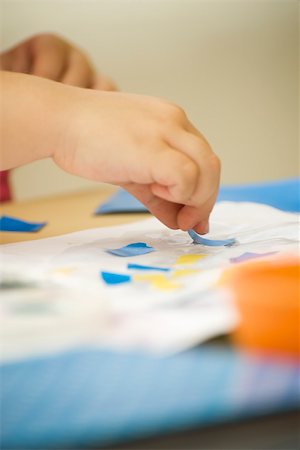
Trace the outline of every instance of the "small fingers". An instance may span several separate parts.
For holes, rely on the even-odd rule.
[[[201,234],[206,234],[209,230],[209,216],[212,210],[217,196],[217,191],[203,204],[199,207],[185,205],[178,213],[177,222],[179,228],[185,231],[189,229],[195,229],[195,231]]]
[[[31,73],[34,75],[50,79],[55,81],[59,81],[67,66],[68,62],[68,57],[69,47],[66,43],[52,35],[42,35],[32,39],[31,46],[32,60]]]
[[[170,169],[178,174],[177,181],[174,186],[166,185],[164,183],[152,184],[152,191],[155,195],[170,201],[177,201],[181,203],[183,207],[179,209],[177,220],[178,227],[183,230],[187,230],[193,228],[198,232],[202,234],[208,232],[208,219],[215,202],[218,191],[220,179],[220,163],[219,158],[215,155],[207,141],[195,127],[178,111],[177,126],[173,126],[172,132],[167,135],[167,143],[180,154],[188,158],[189,164],[177,160],[177,164],[178,168],[174,170],[174,166],[170,165]]]
[[[193,160],[181,152],[170,148],[167,148],[159,152],[152,163],[151,172],[153,181],[151,188],[153,194],[168,201],[181,204],[187,204],[194,194],[194,192],[198,184],[199,172],[198,166]]]
[[[93,86],[94,80],[95,75],[91,65],[86,57],[81,53],[77,51],[72,51],[69,56],[68,60],[68,64],[66,69],[60,81],[66,84],[85,88],[89,88]]]
[[[182,206],[174,203],[169,202],[163,199],[156,197],[153,193],[150,185],[143,185],[132,183],[124,184],[123,187],[145,205],[149,212],[155,216],[165,225],[172,229],[178,229],[177,216],[179,211]]]
[[[220,162],[218,157],[213,152],[205,138],[199,133],[189,132],[182,129],[172,133],[172,136],[167,140],[173,147],[179,150],[193,161],[197,165],[199,173],[198,184],[194,191],[194,193],[187,204],[191,206],[199,205],[205,202],[218,188],[220,176]]]
[[[96,75],[94,78],[93,84],[92,84],[91,88],[96,90],[109,91],[117,91],[118,89],[117,85],[109,78],[105,76],[101,75]]]
[[[22,73],[29,73],[30,70],[31,60],[28,43],[27,41],[21,43],[15,47],[5,52],[0,55],[0,69],[3,70]]]

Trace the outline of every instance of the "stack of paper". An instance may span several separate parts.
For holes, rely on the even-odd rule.
[[[2,359],[13,359],[47,351],[54,351],[72,346],[92,345],[114,348],[131,348],[166,353],[178,351],[217,335],[230,332],[237,324],[238,316],[228,292],[221,291],[216,284],[224,268],[251,258],[276,257],[282,253],[298,251],[299,231],[298,215],[280,211],[268,206],[248,203],[221,202],[216,205],[211,216],[210,233],[204,238],[219,240],[235,238],[235,244],[231,246],[212,246],[195,244],[188,233],[168,229],[153,218],[127,225],[105,228],[99,228],[36,241],[4,245],[1,249],[2,265],[5,269],[1,281],[1,325]]]

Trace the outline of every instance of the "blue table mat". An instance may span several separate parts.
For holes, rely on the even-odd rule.
[[[96,443],[99,447],[132,439],[193,427],[296,409],[300,407],[299,367],[294,362],[265,359],[237,352],[226,346],[205,345],[196,349],[167,358],[156,358],[152,356],[99,350],[81,349],[51,356],[1,365],[1,447],[7,449],[19,449],[76,448]],[[260,199],[267,203],[285,210],[299,211],[299,180],[287,180],[274,185],[261,187]],[[240,193],[238,187],[223,189],[220,193],[224,200],[257,201],[257,189],[253,185],[241,188]]]
[[[167,358],[91,350],[85,350],[1,366],[2,449],[21,449],[76,448],[90,444],[105,446],[132,439],[203,425],[296,409],[300,404],[299,381],[299,366],[290,362],[282,363],[236,352],[225,346],[217,347],[207,345],[200,348]]]
[[[282,180],[251,184],[221,186],[217,201],[255,202],[269,205],[285,211],[296,212],[300,212],[300,178],[293,178]],[[99,205],[95,210],[95,214],[128,213],[147,212],[146,207],[134,197],[126,191],[122,189],[118,189],[109,199]]]

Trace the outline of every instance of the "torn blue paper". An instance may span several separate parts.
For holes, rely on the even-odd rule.
[[[128,213],[149,212],[142,203],[141,203],[133,196],[126,191],[122,189],[120,189],[113,194],[108,200],[101,204],[97,207],[94,213],[97,214],[120,213]]]
[[[230,262],[233,263],[239,263],[250,260],[263,257],[269,256],[277,253],[275,250],[274,252],[260,253],[256,253],[248,252],[244,253],[237,257],[234,257],[230,258]]]
[[[188,233],[193,240],[194,244],[199,244],[207,246],[231,246],[236,243],[236,239],[234,238],[225,239],[221,240],[217,240],[204,238],[193,230],[191,229],[192,230],[188,230]]]
[[[137,264],[133,264],[129,263],[127,266],[128,269],[151,271],[159,271],[166,272],[170,271],[170,268],[166,268],[160,267],[150,266]]]
[[[1,216],[0,219],[0,231],[21,232],[37,232],[47,224],[47,222],[28,222],[23,220],[8,216]]]
[[[262,183],[257,183],[241,185],[227,186],[221,186],[217,200],[217,202],[224,201],[247,202],[253,202],[266,204],[285,211],[300,212],[300,178],[294,178],[290,179],[280,180]],[[133,196],[123,189],[119,189],[106,201],[97,207],[95,214],[147,212],[146,207]]]
[[[217,200],[218,201],[251,202],[266,204],[285,211],[296,212],[300,212],[300,178],[291,178],[289,179],[279,180],[260,183],[255,183],[249,184],[221,186]]]
[[[136,242],[138,243],[133,243],[123,247],[115,249],[107,249],[106,252],[117,256],[124,257],[129,257],[141,255],[149,253],[154,251],[154,248],[149,246],[145,243],[141,242]]]
[[[109,272],[101,271],[100,274],[104,282],[109,285],[113,285],[126,283],[131,281],[131,276],[129,275],[113,273],[114,272]]]

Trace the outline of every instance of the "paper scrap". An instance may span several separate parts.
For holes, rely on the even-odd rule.
[[[171,278],[176,278],[193,275],[199,272],[199,270],[195,269],[180,269],[175,271],[174,271],[171,276]]]
[[[204,254],[183,254],[185,255],[180,255],[177,259],[175,263],[177,265],[184,265],[193,264],[198,261],[206,257],[208,255]]]
[[[263,257],[278,253],[275,250],[274,252],[260,253],[258,253],[246,252],[237,257],[234,257],[230,258],[230,262],[233,263],[239,263],[250,260]]]
[[[149,282],[151,286],[160,290],[167,291],[171,290],[175,290],[181,287],[181,285],[170,280],[164,275],[160,274],[149,274],[145,275],[135,275],[134,278],[135,281],[142,281]]]
[[[154,248],[149,246],[145,243],[141,242],[136,242],[138,243],[133,243],[123,247],[115,249],[107,249],[106,252],[117,256],[124,257],[130,257],[134,256],[143,255],[154,251]]]
[[[131,281],[132,277],[129,275],[110,272],[101,271],[100,274],[104,282],[109,285],[113,285],[126,283]]]
[[[278,180],[270,182],[236,185],[231,185],[221,186],[216,202],[224,201],[247,202],[253,202],[266,204],[285,211],[296,212],[300,212],[299,190],[300,186],[300,182],[299,178],[294,178],[290,179]],[[95,214],[122,213],[133,213],[148,212],[144,205],[133,196],[123,189],[119,189],[109,197],[105,202],[100,204],[95,211]]]
[[[143,265],[139,264],[135,264],[129,263],[127,266],[127,268],[133,270],[152,271],[158,271],[167,272],[171,270],[170,268],[160,267]]]
[[[21,232],[37,232],[47,224],[47,222],[28,222],[21,219],[16,218],[8,216],[1,216],[0,219],[0,231]]]
[[[188,233],[193,240],[195,244],[199,244],[209,246],[231,246],[236,243],[236,239],[235,238],[223,239],[222,240],[210,239],[204,238],[193,230],[191,229],[192,230],[188,230]]]
[[[235,185],[221,186],[217,200],[217,202],[223,201],[238,202],[254,202],[260,204],[265,204],[284,211],[295,212],[300,212],[300,198],[299,194],[300,190],[300,177],[296,178],[290,178],[281,180],[262,182],[264,183],[254,183],[239,185]]]
[[[145,206],[141,203],[133,196],[123,189],[118,189],[112,196],[108,198],[108,200],[101,204],[97,207],[94,213],[97,214],[122,213],[133,213],[148,212]]]

